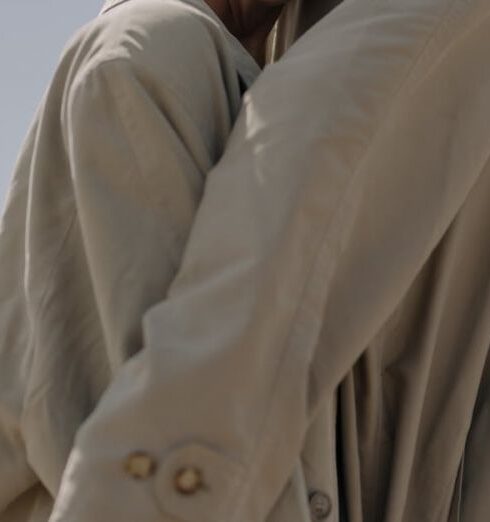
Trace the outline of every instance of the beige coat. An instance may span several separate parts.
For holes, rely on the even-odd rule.
[[[490,517],[490,364],[490,161],[490,5],[487,0],[347,0],[294,44],[279,62],[267,68],[248,93],[223,157],[207,176],[205,189],[178,271],[168,289],[138,286],[155,274],[132,271],[134,260],[145,260],[156,247],[145,234],[164,225],[144,210],[172,204],[157,187],[137,185],[131,157],[115,136],[86,122],[99,104],[102,115],[111,102],[99,83],[78,83],[63,112],[69,155],[57,160],[82,166],[71,175],[77,198],[86,196],[71,228],[67,227],[44,285],[33,278],[52,243],[50,236],[70,199],[54,199],[58,184],[41,186],[31,177],[30,194],[38,193],[38,205],[28,213],[28,223],[35,227],[26,244],[37,248],[27,256],[23,295],[9,294],[6,309],[12,308],[10,339],[18,340],[13,323],[23,320],[18,303],[44,294],[27,316],[39,333],[29,339],[26,379],[32,392],[23,412],[21,428],[9,437],[27,439],[27,462],[57,497],[49,522],[308,522],[486,522]],[[75,397],[86,415],[106,382],[107,368],[115,368],[113,378],[91,415],[79,428],[59,489],[57,472],[63,461],[56,437],[64,431]],[[155,87],[143,74],[129,106],[139,107]],[[134,317],[134,301],[152,294],[143,316]],[[140,157],[151,167],[159,149],[148,146]],[[31,173],[46,164],[40,149],[32,157]],[[80,300],[89,287],[94,294],[91,312]],[[148,138],[166,121],[148,118]],[[141,333],[122,330],[141,321]],[[104,77],[105,85],[118,74],[112,68]]]
[[[79,31],[66,47],[25,142],[12,181],[1,223],[0,248],[0,522],[47,522],[75,434],[125,360],[142,347],[141,318],[146,310],[163,299],[180,263],[181,254],[203,190],[206,174],[220,157],[241,103],[238,74],[249,86],[260,71],[258,65],[201,0],[135,0],[124,2],[107,2],[100,16]]]

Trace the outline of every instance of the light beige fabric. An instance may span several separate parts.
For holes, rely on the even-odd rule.
[[[204,2],[197,0],[134,0],[108,3],[97,18],[78,32],[64,50],[57,71],[41,104],[15,170],[1,222],[0,253],[0,522],[45,522],[49,516],[75,432],[94,407],[100,395],[125,360],[142,347],[141,318],[146,309],[163,299],[180,262],[181,253],[203,189],[206,174],[220,157],[241,103],[238,74],[250,85],[261,69]]]
[[[205,190],[175,279],[158,303],[155,291],[142,317],[120,314],[118,307],[133,306],[142,273],[121,270],[117,287],[107,288],[114,267],[133,262],[135,252],[145,256],[156,246],[145,241],[144,228],[162,226],[158,221],[134,222],[141,202],[161,198],[161,192],[124,191],[130,200],[104,205],[104,184],[91,192],[91,235],[78,252],[67,249],[76,236],[67,235],[51,272],[62,285],[40,303],[44,343],[33,347],[31,354],[48,353],[52,367],[63,361],[63,394],[49,395],[50,386],[36,392],[42,403],[23,424],[23,436],[51,427],[50,435],[61,432],[67,416],[54,409],[72,400],[68,393],[90,377],[98,396],[101,354],[135,354],[121,366],[124,355],[116,358],[114,379],[78,433],[60,485],[44,470],[44,479],[59,495],[49,522],[305,522],[315,518],[307,501],[311,490],[327,495],[333,505],[326,522],[484,522],[490,518],[490,458],[489,368],[490,319],[490,67],[490,6],[487,0],[347,0],[300,38],[274,65],[269,65],[248,93],[223,157],[207,176]],[[72,96],[66,109],[67,139],[82,164],[92,160],[75,138],[77,128],[86,129],[85,96]],[[199,467],[206,487],[191,496],[176,493],[173,475],[184,466]],[[102,347],[93,324],[110,325],[116,314],[120,321],[141,322],[142,335],[106,338]],[[137,481],[125,471],[124,462],[136,450],[153,457],[154,474]],[[130,256],[123,257],[119,243],[102,235],[108,225],[142,234]],[[81,313],[72,297],[84,287],[83,276],[99,296],[91,317]],[[58,449],[45,459],[46,438],[30,435],[29,458],[40,471]],[[121,147],[116,141],[100,158],[109,173]],[[45,188],[44,206],[60,212],[68,202],[49,199],[51,185]],[[80,276],[66,270],[70,260],[87,271]],[[44,372],[31,361],[28,382]],[[39,238],[38,257],[50,242],[47,235]],[[88,182],[76,175],[82,195]],[[42,223],[41,216],[29,214],[32,223]],[[86,411],[90,411],[95,399],[88,397]],[[26,290],[33,277],[26,271]]]
[[[279,18],[269,36],[267,49],[268,61],[271,62],[277,61],[292,44],[319,20],[342,2],[344,0],[289,0],[285,5]]]

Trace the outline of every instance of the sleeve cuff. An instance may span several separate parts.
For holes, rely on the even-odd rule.
[[[93,522],[105,521],[107,515],[116,516],[121,522],[133,520],[135,513],[144,514],[151,520],[169,521],[177,519],[186,522],[213,522],[230,520],[237,504],[237,493],[242,483],[245,470],[241,463],[206,444],[194,441],[175,445],[160,453],[140,448],[130,449],[118,459],[113,455],[109,462],[98,462],[88,466],[79,449],[74,449],[68,463],[63,483],[49,522],[85,522],[89,519]],[[84,498],[74,492],[85,492]]]

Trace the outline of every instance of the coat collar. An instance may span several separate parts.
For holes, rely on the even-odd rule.
[[[196,9],[204,13],[215,21],[221,28],[230,45],[233,56],[238,72],[244,81],[247,87],[250,87],[257,77],[261,70],[260,67],[252,56],[234,36],[229,32],[221,20],[216,14],[208,5],[204,0],[175,0],[192,6]],[[132,0],[106,0],[99,14],[101,15],[120,4],[127,2]]]

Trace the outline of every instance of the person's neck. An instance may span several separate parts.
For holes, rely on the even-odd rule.
[[[265,64],[266,56],[266,46],[267,38],[282,9],[282,5],[272,5],[252,0],[204,0],[208,4],[222,21],[227,28],[242,44],[262,68]]]

